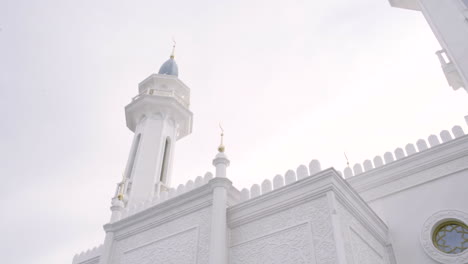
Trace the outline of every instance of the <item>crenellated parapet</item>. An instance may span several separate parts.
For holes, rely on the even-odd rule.
[[[345,178],[366,202],[372,202],[384,197],[433,181],[452,175],[456,175],[460,172],[468,169],[468,137],[461,126],[455,126],[450,130],[443,130],[438,135],[432,134],[427,139],[418,139],[415,144],[409,143],[403,148],[398,148],[392,152],[386,152],[383,157],[379,156],[375,157],[372,161],[368,160],[364,161],[364,170],[360,164],[345,168],[344,173]]]
[[[426,139],[418,139],[415,144],[410,143],[403,147],[399,147],[391,152],[387,152],[382,156],[377,156],[372,159],[366,160],[362,163],[354,164],[352,167],[348,166],[342,171],[337,171],[338,174],[346,179],[354,181],[354,176],[363,175],[374,174],[383,169],[387,169],[393,164],[397,164],[402,161],[420,155],[425,152],[450,143],[458,139],[466,136],[462,127],[457,125],[452,127],[451,131],[445,130],[441,131],[438,135],[432,134]],[[249,188],[243,188],[240,193],[240,202],[244,202],[251,199],[279,189],[310,176],[318,173],[322,170],[320,162],[315,159],[310,162],[308,166],[301,164],[295,170],[289,169],[282,175],[277,175],[270,179],[266,179],[260,183],[254,184]]]
[[[302,164],[298,166],[296,170],[290,170],[286,171],[284,176],[279,174],[274,176],[273,180],[266,179],[260,184],[253,184],[249,189],[245,188],[241,190],[240,203],[256,197],[263,195],[267,193],[281,188],[287,185],[289,185],[297,181],[318,173],[322,171],[320,162],[314,159],[309,163],[309,167]]]
[[[91,264],[95,264],[99,263],[99,258],[102,252],[102,249],[103,245],[99,245],[101,246],[95,247],[93,248],[75,255],[73,259],[73,264],[78,264],[82,263]]]
[[[193,180],[188,181],[184,184],[180,184],[175,188],[171,188],[167,190],[164,190],[160,192],[159,196],[154,196],[152,200],[148,200],[137,205],[135,205],[129,208],[125,208],[122,213],[122,218],[118,220],[120,220],[135,214],[156,205],[172,199],[184,193],[188,192],[192,190],[200,187],[208,183],[215,176],[210,172],[206,172],[204,177],[198,176]]]
[[[406,158],[423,152],[427,150],[438,146],[459,138],[465,136],[465,133],[462,127],[457,125],[452,128],[451,131],[445,130],[441,131],[438,135],[432,134],[426,139],[418,139],[415,144],[411,143],[408,144],[404,147],[399,147],[392,151],[385,152],[383,156],[377,156],[370,160],[365,160],[362,164],[357,163],[351,167],[346,167],[343,171],[344,177],[347,179],[351,177],[359,175]]]

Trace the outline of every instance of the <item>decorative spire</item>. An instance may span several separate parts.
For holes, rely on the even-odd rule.
[[[175,55],[175,51],[176,43],[175,39],[173,37],[173,47],[170,57],[172,59],[174,59]]]
[[[218,151],[222,153],[225,151],[225,146],[223,144],[224,130],[221,125],[220,123],[219,126],[221,130],[221,140],[220,144],[218,148]]]
[[[124,195],[124,191],[127,178],[126,178],[124,174],[121,175],[123,176],[122,180],[119,184],[118,190],[119,189],[117,198],[121,201],[123,201]]]
[[[175,51],[176,43],[174,39],[173,40],[173,48],[170,57],[160,68],[158,74],[162,74],[169,75],[178,76],[178,67],[174,58],[175,56]]]
[[[350,164],[347,156],[345,152],[344,151],[344,155],[346,160],[347,167],[349,167],[349,163]]]

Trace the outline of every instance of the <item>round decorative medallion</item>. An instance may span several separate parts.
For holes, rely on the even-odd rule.
[[[452,210],[444,210],[436,213],[427,219],[423,226],[421,234],[421,244],[428,255],[435,260],[441,263],[463,264],[468,263],[468,236],[468,214],[460,211]]]

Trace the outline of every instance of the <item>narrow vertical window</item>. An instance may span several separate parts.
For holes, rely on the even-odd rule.
[[[132,176],[132,174],[135,161],[137,152],[139,147],[141,134],[138,134],[134,142],[133,146],[131,150],[130,157],[127,170],[127,174],[126,176],[129,180]]]
[[[164,145],[164,149],[163,156],[161,172],[160,177],[160,182],[166,183],[167,177],[168,164],[169,160],[170,150],[171,144],[170,139],[171,138],[167,137]]]

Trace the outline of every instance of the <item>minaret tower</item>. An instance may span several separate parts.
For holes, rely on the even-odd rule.
[[[397,7],[421,11],[442,47],[442,50],[436,52],[449,85],[455,90],[463,87],[468,93],[468,0],[389,0],[392,6]]]
[[[174,46],[171,56],[161,67],[158,74],[152,74],[139,84],[139,93],[125,108],[127,127],[135,133],[125,172],[124,202],[131,206],[150,200],[163,189],[167,189],[170,185],[171,179],[171,171],[176,141],[190,134],[192,130],[192,113],[189,109],[190,99],[190,90],[178,77],[178,68],[174,58]]]

